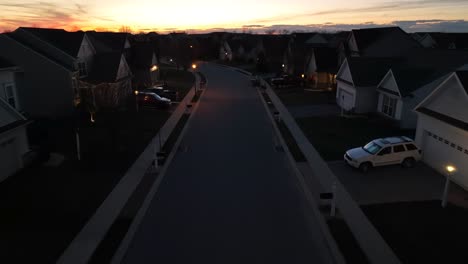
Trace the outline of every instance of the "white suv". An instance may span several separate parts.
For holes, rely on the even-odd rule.
[[[350,165],[363,171],[366,172],[372,167],[396,164],[401,164],[405,167],[413,167],[416,161],[421,160],[421,151],[415,144],[412,139],[405,137],[389,137],[387,138],[375,139],[363,147],[351,149],[346,152],[343,159]]]

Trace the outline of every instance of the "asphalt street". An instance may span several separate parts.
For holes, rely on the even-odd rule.
[[[248,76],[228,68],[204,63],[200,69],[207,77],[208,87],[182,141],[187,150],[178,152],[173,160],[132,241],[124,259],[124,263],[270,263],[331,263],[330,256],[318,226],[283,153],[275,151],[272,127],[257,91],[250,85]]]

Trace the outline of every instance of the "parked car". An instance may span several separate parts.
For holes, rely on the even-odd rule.
[[[151,92],[142,91],[138,93],[138,103],[143,106],[148,106],[166,109],[167,108],[169,108],[171,104],[171,100],[167,98],[159,96],[158,94]]]
[[[287,75],[283,75],[280,77],[276,77],[271,79],[270,81],[272,85],[278,88],[285,86],[303,86],[304,84],[304,79],[293,76]]]
[[[421,151],[415,144],[413,140],[407,137],[390,137],[377,139],[370,142],[363,147],[356,148],[346,151],[344,158],[347,164],[351,165],[353,167],[358,168],[364,172],[367,172],[370,168],[380,166],[396,164],[402,164],[403,167],[413,167],[417,161],[421,160]]]
[[[163,97],[167,98],[173,101],[178,101],[179,97],[179,93],[178,92],[173,90],[167,89],[167,87],[161,86],[152,86],[152,87],[144,89],[142,92],[149,92],[154,93],[162,97]]]

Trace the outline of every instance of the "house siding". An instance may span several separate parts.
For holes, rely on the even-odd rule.
[[[21,68],[22,72],[18,74],[17,90],[19,99],[23,110],[31,117],[46,117],[53,118],[71,115],[74,109],[73,102],[74,96],[72,88],[71,72],[61,66],[39,54],[23,46],[14,40],[4,36],[0,36],[0,49],[2,52],[2,56]]]

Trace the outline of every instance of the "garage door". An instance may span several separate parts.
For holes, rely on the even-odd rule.
[[[11,138],[6,140],[0,141],[0,182],[17,171],[21,164],[17,154],[16,142],[15,138]]]
[[[354,97],[352,93],[346,91],[346,90],[341,89],[339,90],[339,94],[338,101],[339,99],[339,104],[343,109],[347,110],[351,110],[354,106]]]
[[[425,163],[442,173],[445,173],[445,167],[450,164],[456,166],[457,172],[454,176],[454,180],[468,190],[468,146],[461,146],[456,142],[452,142],[449,136],[439,133],[436,131],[425,131],[425,137],[423,143],[423,159]]]

